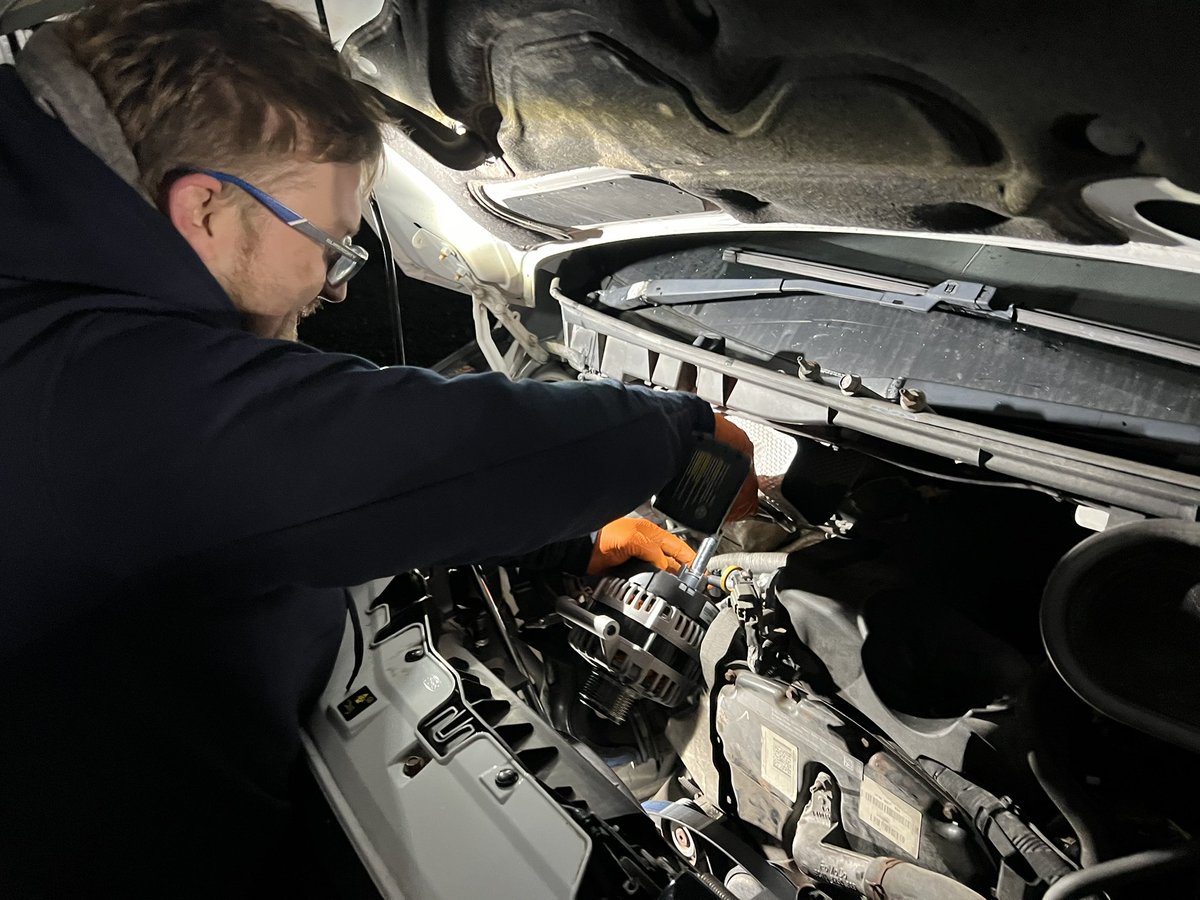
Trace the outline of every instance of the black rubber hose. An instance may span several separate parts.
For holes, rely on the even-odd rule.
[[[1042,900],[1075,900],[1097,892],[1171,871],[1200,865],[1200,844],[1194,841],[1176,847],[1144,851],[1101,863],[1066,875],[1051,886]]]
[[[369,201],[381,245],[386,290],[389,306],[389,312],[393,328],[393,347],[396,364],[402,366],[406,365],[406,350],[395,260],[383,216],[373,191],[369,197]]]
[[[1048,663],[1041,667],[1028,694],[1029,707],[1033,718],[1035,737],[1027,758],[1033,776],[1075,834],[1079,844],[1079,862],[1082,867],[1091,866],[1113,855],[1104,812],[1070,771],[1066,762],[1068,752],[1054,736],[1059,731],[1062,711],[1057,698],[1068,696],[1068,690]]]
[[[370,90],[376,99],[383,107],[394,125],[399,127],[412,142],[443,166],[459,171],[470,171],[484,164],[491,154],[487,145],[477,134],[467,131],[460,134],[421,112],[393,98],[365,82],[358,83]]]
[[[1102,860],[1095,831],[1088,821],[1088,817],[1081,809],[1085,802],[1053,760],[1045,753],[1030,751],[1027,755],[1028,764],[1039,785],[1061,814],[1076,836],[1079,844],[1079,862],[1082,867],[1093,866]]]
[[[1073,871],[1072,867],[1032,829],[1015,814],[1007,811],[996,814],[995,821],[1023,858],[1040,878],[1048,884],[1053,884]]]
[[[927,769],[938,784],[948,791],[958,804],[976,819],[981,815],[991,818],[1041,880],[1051,885],[1073,871],[1072,867],[1032,829],[1016,815],[1007,809],[996,796],[969,781],[950,768],[938,763]]]
[[[1156,520],[1122,525],[1089,537],[1070,550],[1050,573],[1040,612],[1043,643],[1049,659],[1065,683],[1086,703],[1110,718],[1175,745],[1200,753],[1200,725],[1191,709],[1182,709],[1171,715],[1157,709],[1149,696],[1150,688],[1119,695],[1113,686],[1123,682],[1113,674],[1123,670],[1086,652],[1095,641],[1096,635],[1087,633],[1075,623],[1079,610],[1104,605],[1119,608],[1135,622],[1140,608],[1150,601],[1140,583],[1136,594],[1112,589],[1113,571],[1122,569],[1143,573],[1158,563],[1155,547],[1172,546],[1180,550],[1200,548],[1200,524],[1186,521]],[[1150,670],[1135,670],[1141,679]]]

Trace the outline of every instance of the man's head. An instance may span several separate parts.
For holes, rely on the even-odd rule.
[[[329,251],[281,221],[244,190],[193,169],[208,169],[232,174],[259,187],[339,240],[357,230],[362,191],[381,162],[383,113],[366,88],[353,82],[327,38],[300,16],[260,0],[99,0],[70,20],[64,36],[74,56],[95,81],[117,119],[138,164],[142,185],[209,269],[257,333],[295,339],[296,320],[315,309],[320,295],[340,300],[346,287],[330,288],[325,282]]]

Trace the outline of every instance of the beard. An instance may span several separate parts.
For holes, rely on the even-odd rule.
[[[261,277],[262,267],[256,265],[259,241],[255,232],[247,228],[247,240],[240,249],[238,258],[226,283],[222,285],[236,308],[241,311],[243,329],[261,337],[295,342],[299,340],[298,331],[298,321],[313,314],[321,307],[321,297],[316,297],[300,309],[281,316],[270,316],[247,312],[252,307],[249,298],[277,292],[279,286],[265,282]]]

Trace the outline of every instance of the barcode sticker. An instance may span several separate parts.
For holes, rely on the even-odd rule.
[[[778,736],[764,726],[761,726],[761,764],[762,776],[765,781],[792,802],[797,798],[798,752],[796,746]]]
[[[859,818],[880,834],[898,846],[914,859],[919,858],[922,813],[883,786],[865,777],[861,784],[859,807]]]

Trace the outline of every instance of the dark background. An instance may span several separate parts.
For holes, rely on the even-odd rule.
[[[301,341],[324,350],[355,354],[383,366],[396,364],[392,335],[392,321],[389,311],[381,246],[373,230],[364,220],[355,241],[370,253],[369,263],[349,284],[348,297],[343,304],[326,304],[314,315],[300,323],[299,333]],[[474,339],[469,295],[406,277],[397,269],[401,311],[408,365],[431,367]]]

